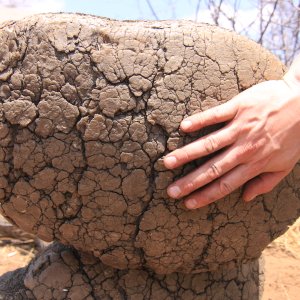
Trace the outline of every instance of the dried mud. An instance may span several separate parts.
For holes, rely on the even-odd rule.
[[[196,300],[259,299],[262,293],[260,284],[262,275],[259,262],[255,261],[245,264],[238,265],[232,262],[225,268],[220,268],[216,271],[211,273],[189,274],[176,273],[165,275],[160,275],[144,270],[116,270],[99,262],[99,258],[79,252],[65,246],[54,244],[37,256],[33,262],[26,268],[19,269],[13,272],[6,273],[0,280],[0,292],[3,300],[35,299],[42,300],[61,300],[65,299],[80,300],[90,300],[94,299],[109,300],[122,300],[126,299],[143,300],[172,300],[179,299]]]
[[[55,240],[74,247],[80,252],[89,252],[105,265],[124,271],[129,276],[137,271],[127,269],[144,269],[140,279],[146,281],[150,273],[165,274],[176,272],[187,273],[187,278],[213,276],[202,272],[220,272],[232,265],[253,264],[267,245],[286,230],[300,214],[299,188],[300,170],[298,164],[293,171],[275,190],[251,203],[243,203],[239,191],[207,207],[193,211],[186,210],[180,201],[173,201],[165,194],[168,184],[197,166],[202,160],[174,171],[165,170],[161,158],[175,148],[206,134],[209,130],[203,130],[199,134],[187,136],[178,131],[179,123],[184,117],[227,101],[243,90],[261,81],[281,78],[285,69],[275,57],[252,41],[217,27],[185,21],[140,22],[121,22],[90,16],[66,14],[46,14],[0,25],[0,212],[21,228],[47,241]],[[124,274],[116,269],[114,274]]]

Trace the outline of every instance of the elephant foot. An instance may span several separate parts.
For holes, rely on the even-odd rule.
[[[0,278],[0,299],[7,300],[32,299],[45,300],[56,300],[69,299],[73,300],[112,299],[117,300],[130,299],[134,300],[181,299],[188,300],[223,299],[248,299],[255,300],[260,299],[262,292],[262,273],[260,261],[256,260],[243,264],[239,264],[231,262],[216,271],[193,274],[174,273],[166,275],[159,275],[147,270],[118,270],[105,265],[92,255],[85,253],[81,253],[74,249],[60,244],[52,244],[38,255],[27,267],[7,273]]]

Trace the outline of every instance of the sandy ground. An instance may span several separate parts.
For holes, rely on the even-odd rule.
[[[289,230],[286,234],[272,243],[263,253],[265,261],[265,281],[264,292],[262,300],[300,300],[300,218]],[[14,238],[14,239],[0,232],[0,275],[4,273],[26,265],[35,254],[34,246],[35,244],[33,239],[27,236],[24,236],[19,239]]]
[[[300,300],[300,217],[297,222],[291,227],[287,233],[276,240],[264,251],[265,265],[265,274],[266,280],[264,288],[264,292],[262,300]]]
[[[266,280],[264,289],[263,300],[281,300],[285,299],[290,300],[296,300],[300,299],[300,260],[279,249],[274,247],[265,250],[266,264],[265,270],[266,274]]]

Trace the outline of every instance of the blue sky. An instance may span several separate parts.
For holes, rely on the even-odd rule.
[[[150,8],[147,0],[89,0],[85,1],[81,0],[0,0],[0,22],[10,19],[20,19],[26,16],[38,13],[49,12],[77,12],[96,15],[116,19],[156,19]],[[157,16],[160,20],[171,19],[188,19],[195,20],[197,8],[198,0],[149,0]],[[255,9],[256,1],[249,1],[237,0],[239,4],[239,8],[238,15],[235,15],[237,26],[237,31],[243,33],[243,29],[255,19],[257,15],[257,10]],[[202,6],[197,17],[197,21],[209,23],[212,23],[211,12],[207,8]],[[232,4],[235,0],[225,0],[221,8],[230,16],[232,13],[233,8]],[[220,25],[231,29],[231,25],[226,18],[220,19]],[[206,5],[207,1],[200,0],[201,5]],[[14,7],[9,4],[13,2],[19,4]]]
[[[110,0],[98,0],[83,1],[65,0],[65,11],[88,13],[118,19],[153,19],[155,18],[148,5],[146,0],[128,0],[124,1]],[[155,0],[151,0],[151,3],[159,19],[172,19],[179,18],[195,14],[197,4],[197,0],[167,0],[163,1]]]
[[[87,1],[73,0],[64,0],[64,11],[71,12],[79,12],[98,15],[118,19],[155,19],[148,5],[147,0],[125,0],[121,1],[115,0],[91,0]],[[150,0],[151,4],[159,19],[173,19],[188,18],[195,19],[195,16],[198,0]],[[246,10],[252,8],[248,1],[240,1],[241,7]],[[225,1],[228,3],[232,1]]]

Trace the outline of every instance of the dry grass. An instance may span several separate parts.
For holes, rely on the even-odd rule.
[[[6,272],[25,266],[29,263],[36,253],[34,237],[29,234],[27,234],[16,228],[12,226],[6,226],[7,222],[0,214],[0,275]]]
[[[25,249],[17,246],[13,244],[8,244],[10,245],[1,246],[0,249],[0,276],[6,272],[15,270],[15,269],[23,267],[27,265],[35,255],[35,250],[33,247],[30,249]]]
[[[0,248],[0,256],[1,258],[14,259],[14,257],[18,257],[18,262],[26,264],[34,257],[35,252],[34,248],[27,250],[22,248],[16,247],[16,246],[12,244],[13,245],[8,245],[1,247]]]

